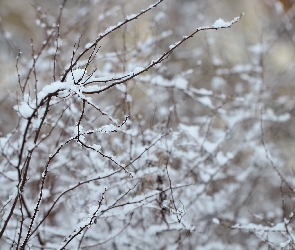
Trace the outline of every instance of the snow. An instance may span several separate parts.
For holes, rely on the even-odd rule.
[[[16,198],[16,197],[18,194],[18,190],[15,186],[12,190],[12,194],[10,195],[9,196],[8,200],[12,200],[12,199]]]
[[[254,69],[253,65],[249,64],[236,64],[236,66],[235,64],[231,70],[232,73],[238,73],[236,74],[240,73],[247,72],[252,72]]]
[[[109,133],[114,131],[118,128],[117,127],[111,124],[109,125],[105,125],[97,129],[96,132],[103,133]]]
[[[169,45],[169,49],[171,50],[178,46],[181,42],[182,41],[179,41],[171,45]]]
[[[66,82],[70,84],[76,84],[83,76],[87,73],[85,69],[76,69],[74,70],[68,74],[67,79],[66,77]]]
[[[277,122],[284,122],[288,121],[291,117],[292,116],[288,113],[287,113],[277,116],[272,109],[267,109],[263,115],[263,119],[266,120]]]
[[[225,79],[221,77],[216,76],[212,78],[211,83],[212,88],[216,90],[219,89],[220,89],[225,86],[226,83]]]
[[[219,18],[220,19],[216,20],[212,26],[214,28],[223,28],[228,27],[232,25],[232,22],[225,22],[223,19]]]
[[[250,110],[246,110],[243,112],[235,112],[237,111],[228,112],[222,109],[219,110],[219,111],[223,121],[224,121],[229,128],[231,128],[236,125],[236,124],[248,119],[252,116],[252,111]]]
[[[128,20],[130,20],[136,17],[138,15],[136,14],[133,14],[129,15],[125,18]]]
[[[87,86],[83,88],[83,92],[87,93],[88,91],[88,93],[93,92],[99,91],[105,88],[105,86],[89,85],[91,86]]]
[[[272,227],[270,226],[264,226],[260,224],[248,223],[250,224],[244,225],[237,224],[233,226],[231,227],[233,228],[237,228],[247,230],[253,231],[251,230],[260,231],[267,231],[272,232],[281,231],[285,231],[285,225],[282,221],[282,223],[278,223],[278,224]]]
[[[35,110],[31,107],[30,107],[28,103],[24,101],[23,100],[20,104],[20,105],[14,107],[15,111],[16,109],[20,115],[21,116],[25,118],[26,119],[27,119],[32,116],[32,115],[34,111]]]
[[[79,225],[77,225],[75,230],[77,230],[77,231],[81,228],[83,228],[89,225],[90,225],[91,221],[91,218],[88,218],[84,219],[77,224]]]
[[[159,21],[163,19],[164,17],[165,19],[166,14],[164,12],[160,12],[156,14],[154,18],[154,20],[158,22]]]
[[[88,49],[92,47],[94,43],[88,43],[85,45],[85,49]]]
[[[219,225],[220,223],[219,219],[215,218],[213,218],[212,221],[213,223]]]
[[[228,158],[225,156],[223,152],[218,152],[216,156],[216,159],[219,164],[219,165],[223,165],[228,162]]]
[[[83,133],[83,126],[81,125],[79,126],[74,126],[74,135],[77,136],[79,134]]]
[[[165,87],[174,87],[181,90],[187,89],[188,85],[188,81],[183,76],[179,75],[174,77],[173,79],[169,80],[160,75],[159,75],[152,77],[148,76],[144,76],[140,75],[142,76],[138,76],[138,79],[144,82],[151,83],[149,84]]]
[[[210,90],[204,89],[205,88],[202,88],[198,89],[193,89],[193,92],[198,94],[201,95],[211,95],[214,93]]]
[[[101,146],[96,144],[93,144],[92,147],[93,148],[97,151],[99,151],[101,148]]]
[[[214,107],[210,98],[206,96],[202,96],[204,97],[200,97],[196,99],[205,106],[209,107],[210,108],[214,109]]]
[[[214,25],[213,23],[212,27],[217,29],[220,28],[226,28],[230,27],[233,23],[237,22],[245,13],[242,13],[241,16],[237,17],[235,17],[232,21],[228,22],[227,22],[220,18],[214,22]]]
[[[282,208],[268,200],[261,207],[261,219],[254,218],[246,203],[238,217],[234,217],[236,205],[251,191],[253,180],[258,177],[272,184],[273,179],[264,177],[257,169],[266,165],[265,149],[261,146],[260,119],[268,121],[265,125],[269,126],[274,122],[283,122],[292,118],[286,110],[281,110],[276,100],[269,100],[267,95],[257,96],[250,91],[261,83],[256,74],[258,66],[249,63],[224,65],[216,68],[227,67],[227,73],[236,75],[209,77],[202,81],[203,73],[208,74],[206,65],[180,73],[174,65],[165,62],[149,72],[139,65],[148,65],[153,58],[159,58],[154,45],[163,41],[162,34],[139,43],[143,51],[130,49],[127,54],[120,51],[105,54],[104,49],[97,52],[98,65],[89,65],[89,69],[98,68],[94,75],[88,78],[86,70],[87,56],[69,72],[64,82],[56,81],[41,88],[43,82],[52,77],[40,78],[39,93],[24,96],[16,109],[19,114],[29,120],[20,119],[19,131],[0,139],[0,145],[4,147],[0,167],[5,180],[0,190],[7,199],[13,187],[17,186],[21,168],[15,169],[18,165],[25,167],[28,149],[34,149],[31,160],[25,188],[40,182],[40,176],[46,165],[50,174],[41,176],[48,178],[43,194],[43,198],[49,197],[36,219],[35,226],[52,204],[54,209],[51,215],[56,225],[43,223],[41,230],[48,224],[48,239],[61,240],[57,235],[69,240],[77,223],[76,233],[81,227],[90,226],[96,216],[98,222],[92,230],[88,230],[81,247],[102,242],[106,250],[114,242],[124,248],[133,249],[135,244],[151,249],[163,243],[171,250],[179,243],[184,249],[198,241],[205,242],[201,249],[209,249],[209,243],[215,249],[240,249],[223,241],[207,226],[224,224],[218,218],[232,219],[244,225],[241,229],[263,232],[268,229],[273,234],[285,233],[284,223],[290,223],[292,215],[282,220]],[[44,112],[46,103],[31,117],[37,105],[51,94],[50,109],[36,143],[32,143]],[[235,87],[241,73],[249,82],[241,93],[250,96],[242,102],[237,101]],[[111,86],[122,76],[126,78],[137,74],[134,87],[128,83]],[[126,163],[126,171],[134,171],[134,179],[130,178],[115,162]],[[93,102],[87,92],[98,91],[109,85],[113,90],[93,95]],[[32,192],[28,197],[29,210],[33,211],[36,200]],[[13,219],[9,227],[14,239],[18,221]],[[210,78],[218,90],[223,91],[224,95],[219,95],[210,89]],[[71,249],[83,237],[78,235],[66,248]],[[217,27],[233,24],[220,19],[213,24]],[[193,228],[197,228],[196,237],[185,237]],[[86,111],[81,115],[81,103],[87,98]],[[126,114],[131,114],[125,125],[121,127],[115,124],[121,124]],[[78,134],[88,147],[75,143]],[[274,214],[270,224],[265,223],[269,218],[264,209]],[[121,228],[125,230],[122,237],[112,238]],[[194,54],[187,51],[181,59],[193,58]],[[121,57],[126,57],[126,67],[119,67]],[[14,218],[20,218],[20,209],[16,207]],[[125,109],[124,103],[132,101],[131,92],[135,101]],[[257,107],[265,106],[262,118]],[[26,136],[22,136],[29,121],[30,127]],[[203,59],[202,49],[194,61]],[[23,155],[19,156],[23,140],[25,142]],[[10,210],[11,201],[6,207],[2,204],[3,210]],[[280,99],[283,106],[290,99],[286,96],[286,100]],[[185,236],[175,244],[177,235]],[[84,49],[89,49],[94,43],[87,43]],[[43,141],[39,138],[45,134],[49,136]],[[286,236],[281,245],[289,243]],[[193,73],[189,82],[185,76]],[[6,154],[6,148],[10,148],[12,154]],[[12,185],[7,185],[9,178],[13,179]],[[105,194],[105,200],[101,203],[101,194]],[[174,50],[177,43],[168,47]],[[262,222],[269,228],[257,225]],[[136,17],[133,13],[125,19]],[[152,238],[151,245],[144,244]],[[240,230],[228,230],[230,234]],[[267,149],[272,150],[268,143],[266,139]],[[124,240],[130,245],[121,245]],[[110,188],[104,193],[105,185]],[[220,63],[226,62],[222,56]],[[163,212],[162,207],[170,209]],[[275,106],[275,110],[266,108]],[[52,47],[49,52],[55,53]],[[256,97],[259,103],[253,102]]]
[[[104,33],[103,33],[99,35],[104,35],[110,32],[116,28],[118,26],[111,26],[107,28]]]
[[[56,54],[57,52],[56,48],[54,47],[49,48],[46,52],[47,54],[52,56]]]
[[[146,69],[142,67],[137,67],[133,70],[132,74],[138,74]]]
[[[89,208],[89,212],[92,216],[93,215],[98,211],[99,207],[97,206],[92,206]]]
[[[125,93],[126,93],[127,89],[126,85],[124,84],[119,84],[115,86],[120,92]]]
[[[51,193],[50,194],[50,190],[46,189],[43,189],[42,193],[43,199],[45,199],[49,197],[50,197]]]
[[[188,85],[188,81],[184,78],[180,76],[176,76],[173,80],[172,82],[173,82],[175,87],[179,89],[186,89]]]
[[[272,45],[272,44],[263,43],[259,43],[259,44],[254,45],[250,47],[249,46],[249,51],[251,51],[253,53],[258,55],[266,53]]]

